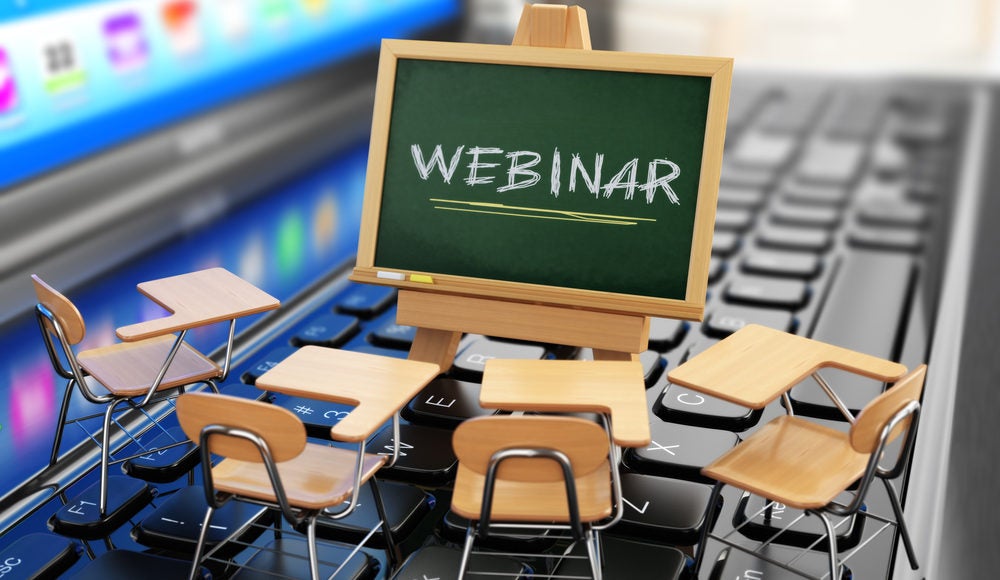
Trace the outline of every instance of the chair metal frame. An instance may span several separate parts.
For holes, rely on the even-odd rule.
[[[609,448],[608,455],[611,488],[612,514],[601,523],[583,523],[580,518],[576,491],[575,478],[570,458],[558,449],[547,447],[514,447],[498,450],[492,454],[485,478],[480,518],[468,522],[458,578],[463,580],[467,574],[476,574],[467,570],[475,539],[487,540],[491,528],[522,530],[568,530],[573,541],[562,557],[567,559],[570,550],[579,542],[585,542],[593,580],[603,579],[602,566],[604,560],[600,533],[619,522],[623,516],[623,499],[620,473],[621,449],[613,439],[610,415],[601,412],[598,417],[608,439]],[[495,490],[497,473],[501,463],[512,458],[542,458],[552,460],[561,468],[566,492],[570,520],[568,524],[551,523],[539,524],[525,523],[491,522],[492,504]],[[504,556],[524,556],[518,553],[497,553]]]
[[[171,399],[184,392],[185,386],[175,387],[160,397],[156,396],[173,360],[183,344],[188,330],[182,330],[175,339],[157,375],[152,381],[145,395],[138,397],[118,396],[110,393],[102,395],[92,391],[86,379],[88,375],[81,366],[61,324],[58,316],[43,304],[37,303],[35,309],[36,316],[48,356],[56,373],[68,381],[65,387],[49,461],[50,466],[57,462],[66,424],[81,422],[103,414],[93,414],[73,419],[67,419],[75,384],[86,401],[98,405],[106,405],[99,442],[96,435],[87,430],[88,438],[101,448],[100,511],[102,515],[106,513],[108,490],[108,472],[110,465],[117,464],[146,455],[150,452],[138,439],[150,429],[156,427],[169,434],[146,409],[148,404]],[[218,394],[218,383],[226,380],[230,372],[235,332],[235,319],[230,319],[224,362],[218,377],[194,382],[190,384],[204,384]],[[111,425],[113,421],[130,442],[138,445],[143,451],[126,457],[111,460]],[[128,408],[121,411],[135,410],[143,414],[151,423],[134,434],[114,418],[117,407],[123,402]],[[157,449],[162,450],[185,444],[185,439]],[[60,349],[70,369],[67,369],[58,353]],[[56,335],[60,347],[58,351],[51,334]]]
[[[897,478],[905,469],[906,461],[914,447],[921,406],[919,401],[911,400],[893,415],[881,429],[875,449],[870,455],[864,473],[860,478],[852,500],[844,504],[835,501],[819,509],[804,510],[805,514],[818,516],[823,524],[829,560],[829,579],[839,580],[842,566],[854,555],[888,527],[893,526],[898,528],[911,568],[915,570],[920,568],[903,515],[902,506],[897,493],[890,480]],[[707,525],[703,527],[693,567],[695,575],[700,570],[708,538],[714,539],[728,546],[751,554],[758,558],[802,577],[821,580],[791,566],[802,556],[800,554],[788,562],[781,562],[761,552],[797,522],[798,517],[752,550],[741,543],[732,541],[729,537],[762,513],[774,508],[772,500],[754,514],[747,517],[743,523],[721,536],[710,532]],[[835,530],[827,514],[842,517],[852,516],[856,514],[879,521],[882,525],[842,558],[839,557]],[[861,509],[870,486],[875,476],[881,480],[889,497],[895,519],[890,519]],[[894,462],[888,467],[881,466],[882,456],[893,432],[908,417],[910,422]],[[853,426],[855,418],[828,384],[816,372],[813,377]],[[724,484],[716,481],[709,502],[709,510],[718,501]],[[810,550],[823,540],[821,538],[802,551]]]
[[[297,508],[290,505],[278,468],[267,442],[255,432],[219,424],[210,424],[202,429],[199,443],[202,456],[202,470],[207,508],[195,550],[189,580],[194,580],[202,562],[208,559],[226,543],[243,533],[252,522],[240,527],[209,551],[202,553],[213,513],[227,502],[234,499],[279,510],[284,518],[295,528],[301,528],[305,523],[311,579],[319,580],[319,562],[316,547],[316,521],[320,517],[336,520],[349,516],[355,509],[363,480],[365,449],[365,440],[359,442],[351,498],[345,508],[332,514],[326,508],[318,509]],[[270,502],[229,493],[215,492],[209,438],[220,435],[245,440],[254,445],[259,453],[275,494],[276,502]],[[367,480],[371,485],[379,521],[340,564],[330,577],[335,577],[361,549],[381,526],[383,532],[390,572],[399,561],[399,549],[392,535],[384,503],[374,474]],[[398,458],[398,450],[394,447],[392,459],[386,462],[382,467],[393,465]]]

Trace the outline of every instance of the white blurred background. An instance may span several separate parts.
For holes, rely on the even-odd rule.
[[[997,5],[993,0],[583,0],[576,2],[555,2],[578,4],[587,9],[595,48],[629,51],[737,57],[741,66],[778,66],[814,70],[909,71],[959,75],[1000,72],[1000,49],[997,37]],[[519,0],[470,0],[471,34],[484,36],[495,42],[510,42],[523,2]]]

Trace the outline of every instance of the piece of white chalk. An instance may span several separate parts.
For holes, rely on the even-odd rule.
[[[403,273],[383,271],[377,271],[377,278],[397,280],[405,280],[407,276]]]

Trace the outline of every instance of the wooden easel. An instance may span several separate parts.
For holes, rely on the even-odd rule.
[[[595,360],[627,361],[635,359],[648,348],[649,318],[644,316],[601,312],[554,306],[505,301],[496,299],[448,295],[403,289],[399,291],[397,324],[417,327],[417,331],[409,355],[410,359],[438,364],[443,371],[451,367],[463,332],[557,344],[592,348]],[[578,6],[542,5],[525,5],[512,45],[556,48],[592,49],[586,11]]]

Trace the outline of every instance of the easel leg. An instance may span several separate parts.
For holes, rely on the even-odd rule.
[[[461,332],[418,327],[414,339],[408,358],[412,360],[437,364],[443,373],[450,369],[454,361],[461,336]]]

